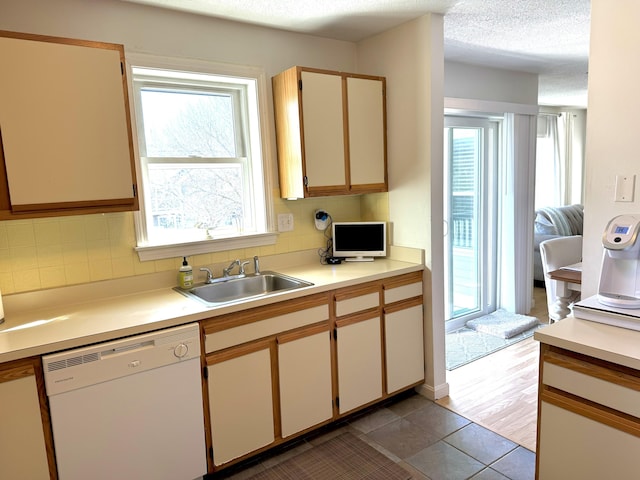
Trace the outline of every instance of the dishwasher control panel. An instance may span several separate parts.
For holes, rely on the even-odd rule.
[[[46,392],[50,396],[128,375],[138,373],[176,363],[199,359],[201,353],[198,323],[181,326],[94,345],[43,356],[43,364]]]

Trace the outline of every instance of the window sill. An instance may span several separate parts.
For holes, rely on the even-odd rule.
[[[140,261],[147,261],[209,253],[213,252],[263,246],[272,245],[276,243],[277,237],[277,233],[267,233],[222,239],[217,239],[166,245],[152,246],[139,246],[134,248],[138,254]]]

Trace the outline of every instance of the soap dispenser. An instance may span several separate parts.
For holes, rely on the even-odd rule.
[[[185,289],[191,288],[193,284],[193,272],[192,268],[188,263],[186,257],[183,257],[183,261],[182,265],[179,270],[178,277],[178,284],[180,288]]]

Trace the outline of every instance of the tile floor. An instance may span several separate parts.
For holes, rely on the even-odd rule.
[[[535,472],[535,454],[523,447],[516,444],[417,394],[409,394],[348,419],[330,430],[302,439],[283,451],[262,457],[258,461],[233,472],[222,472],[212,478],[228,478],[234,480],[243,480],[260,471],[314,446],[323,441],[346,430],[353,433],[410,472],[414,480],[533,480]]]

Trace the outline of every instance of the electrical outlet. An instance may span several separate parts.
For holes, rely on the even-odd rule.
[[[293,214],[289,213],[290,214],[278,214],[278,231],[281,232],[293,231],[294,227],[294,219]]]

